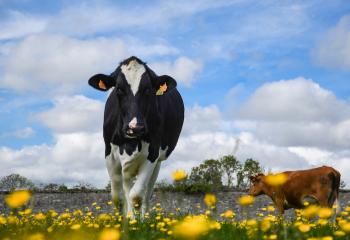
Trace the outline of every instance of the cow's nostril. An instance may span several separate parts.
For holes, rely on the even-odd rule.
[[[138,125],[134,127],[130,127],[130,125],[126,132],[127,135],[132,136],[142,136],[140,135],[144,134],[145,130],[145,127],[142,125]]]

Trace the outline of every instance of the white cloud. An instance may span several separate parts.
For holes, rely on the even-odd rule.
[[[0,36],[0,40],[4,40],[18,38],[28,35],[41,32],[46,28],[47,22],[44,18],[39,17],[26,14],[16,11],[10,11],[8,18],[4,21],[0,21],[0,30],[1,28]]]
[[[350,117],[350,107],[348,103],[338,99],[332,92],[322,88],[316,83],[309,79],[301,77],[291,80],[283,80],[275,82],[269,82],[258,88],[242,106],[239,113],[239,117],[252,120],[271,121],[294,122],[299,121],[306,122],[310,121],[317,122],[335,122]]]
[[[236,115],[241,122],[249,122],[250,126],[249,130],[255,134],[259,139],[263,139],[278,146],[298,146],[322,148],[329,150],[341,149],[350,147],[349,141],[350,137],[349,131],[350,125],[350,103],[337,98],[332,92],[321,87],[315,82],[300,77],[295,79],[267,83],[257,89],[241,107],[239,113]]]
[[[128,39],[128,42],[118,38],[100,38],[80,40],[58,35],[35,35],[24,39],[24,40],[6,49],[5,54],[1,58],[3,75],[0,79],[0,86],[22,92],[27,91],[53,93],[63,93],[68,94],[87,86],[87,80],[93,74],[100,72],[108,73],[113,71],[122,59],[136,54],[141,57],[159,56],[167,54],[170,55],[175,54],[177,50],[175,48],[159,43],[149,45],[140,43],[139,41]],[[175,64],[177,69],[187,62],[190,70],[182,70],[181,75],[186,80],[190,81],[192,70],[196,70],[196,64],[187,58],[181,59]]]
[[[56,133],[65,133],[81,131],[88,132],[95,132],[102,129],[103,123],[102,125],[103,120],[104,104],[100,101],[91,99],[81,95],[77,95],[73,96],[69,96],[61,97],[57,98],[54,102],[54,107],[46,111],[40,113],[37,117],[41,122],[52,130]]]
[[[150,66],[159,75],[167,74],[175,78],[178,82],[183,84],[186,86],[190,86],[196,79],[196,74],[198,74],[202,69],[203,63],[199,60],[193,60],[189,58],[185,57],[179,57],[172,63],[167,61],[161,62],[151,63]]]
[[[348,71],[350,68],[350,14],[342,17],[339,21],[336,26],[328,30],[317,43],[316,48],[312,51],[312,55],[315,62],[323,66],[333,68],[347,69]]]
[[[122,59],[125,54],[123,42],[118,39],[112,39],[100,38],[93,40],[80,40],[54,35],[49,36],[45,35],[38,35],[29,37],[13,47],[3,59],[3,76],[0,81],[0,84],[5,87],[20,91],[31,91],[42,92],[56,90],[54,91],[68,92],[80,86],[85,86],[87,81],[91,74],[108,68],[112,71],[117,63],[118,59]]]
[[[4,147],[0,147],[0,154],[2,157],[2,174],[5,175],[13,173],[18,173],[31,179],[37,182],[42,182],[46,183],[51,182],[65,183],[71,185],[73,185],[80,181],[88,182],[100,187],[104,187],[107,182],[107,172],[105,169],[104,154],[104,147],[100,140],[102,134],[98,133],[92,133],[74,132],[76,133],[58,134],[55,137],[55,143],[53,146],[41,145],[25,147],[19,150],[16,150]]]
[[[24,127],[26,128],[19,129],[13,132],[7,132],[0,134],[0,138],[4,138],[13,137],[21,139],[25,139],[33,137],[35,134],[35,130],[30,127]]]

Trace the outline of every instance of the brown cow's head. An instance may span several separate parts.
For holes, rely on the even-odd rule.
[[[266,184],[263,180],[265,176],[264,174],[257,174],[259,175],[251,176],[250,177],[251,185],[249,190],[249,194],[253,196],[257,196],[265,193]]]

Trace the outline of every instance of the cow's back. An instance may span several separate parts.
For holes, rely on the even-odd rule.
[[[307,170],[291,171],[283,172],[288,175],[288,179],[282,188],[287,201],[291,204],[298,207],[302,207],[303,198],[307,196],[317,198],[324,197],[328,198],[333,190],[334,186],[334,179],[338,172],[334,169],[330,167],[325,166],[321,167]],[[340,174],[339,177],[340,180]]]

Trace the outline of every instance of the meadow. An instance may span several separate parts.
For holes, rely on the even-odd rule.
[[[255,214],[252,214],[252,205],[257,199],[243,194],[238,200],[240,212],[229,209],[219,211],[216,207],[220,200],[213,194],[205,194],[203,198],[204,206],[193,206],[199,209],[196,214],[184,213],[180,208],[170,212],[162,208],[161,204],[155,204],[147,215],[142,219],[138,215],[134,218],[129,215],[125,218],[115,209],[110,201],[103,203],[94,202],[88,206],[83,206],[79,209],[68,209],[58,212],[53,209],[42,211],[33,211],[30,207],[30,199],[34,197],[29,191],[24,190],[13,192],[7,195],[3,201],[12,211],[0,214],[0,239],[6,240],[15,239],[41,240],[46,239],[92,239],[107,240],[130,239],[310,239],[321,239],[325,240],[336,239],[349,239],[350,227],[349,216],[350,206],[344,206],[336,216],[335,208],[331,209],[310,205],[302,210],[297,210],[293,218],[280,217],[273,204],[255,209]],[[113,211],[104,212],[107,208]]]

